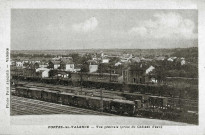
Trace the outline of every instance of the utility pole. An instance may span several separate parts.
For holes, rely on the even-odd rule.
[[[100,64],[100,75],[99,73],[100,77],[103,77],[102,68],[102,64]]]
[[[82,68],[83,68],[81,64],[81,94],[82,92]]]
[[[182,95],[181,91],[183,90],[180,89],[179,102],[180,112],[181,110],[181,100],[182,96],[181,93]]]
[[[111,81],[111,64],[110,66],[110,83]]]
[[[103,96],[102,88],[100,88],[100,93],[101,103],[101,107],[100,111],[103,112],[103,99],[102,94]],[[103,75],[102,70],[102,64],[100,64],[100,77],[104,76]]]
[[[101,103],[101,112],[103,112],[103,96],[102,87],[100,91]]]

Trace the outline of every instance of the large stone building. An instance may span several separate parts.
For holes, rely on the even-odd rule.
[[[124,69],[123,72],[123,82],[126,83],[145,83],[145,69],[141,68],[127,67],[129,68]]]
[[[153,77],[153,75],[151,79],[151,77],[148,75],[155,69],[152,65],[139,64],[135,65],[130,65],[124,68],[122,72],[123,76],[123,82],[126,83],[138,84],[139,83],[146,83],[150,82]]]

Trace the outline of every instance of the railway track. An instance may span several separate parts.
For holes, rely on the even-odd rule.
[[[81,91],[81,88],[81,87],[66,86],[58,85],[48,84],[44,84],[32,82],[32,84],[30,81],[29,83],[25,83],[24,86],[30,88],[35,87],[43,89],[49,89],[58,90],[64,92],[69,92],[70,90]],[[107,94],[111,96],[115,96],[119,94],[122,94],[122,92],[111,91],[105,90],[103,88],[102,92],[105,94]],[[94,93],[98,94],[100,93],[100,89],[92,88],[83,88],[82,92],[83,91],[84,93],[84,91],[89,92],[96,92]]]
[[[34,82],[30,83],[32,82],[28,82],[23,85],[30,88],[32,87],[36,87],[42,89],[50,89],[57,90],[65,92],[69,92],[69,90],[81,91],[80,87],[64,86],[60,85],[44,84]],[[197,110],[198,106],[198,101],[196,100],[188,99],[184,99],[177,97],[168,97],[168,104],[170,105],[181,106],[180,104],[189,108],[194,108],[191,110]],[[103,90],[103,97],[106,97],[107,94],[109,97],[123,98],[123,96],[121,96],[122,92],[116,92],[105,90]],[[95,91],[95,92],[94,96],[98,96],[99,98],[100,94],[100,89],[92,89],[84,88],[82,89],[88,91],[92,92]]]
[[[67,86],[57,85],[49,84],[45,84],[34,82],[27,82],[23,85],[29,87],[49,88],[58,90],[56,89],[58,89],[62,91],[66,92],[66,89],[71,89],[80,90],[80,87]],[[185,99],[177,97],[168,97],[169,100],[173,100],[176,101],[180,100],[182,101],[196,103],[198,104],[198,101],[197,100],[189,99]],[[103,93],[107,94],[114,95],[122,94],[124,92],[120,92],[105,90],[103,90]],[[86,88],[82,88],[85,90],[89,91],[93,91],[93,89],[96,93],[100,93],[100,89],[93,88],[95,89],[89,88],[90,89]]]
[[[11,105],[11,114],[14,115],[30,115],[34,114],[38,115],[43,114],[76,114],[93,115],[105,115],[110,116],[114,114],[111,114],[103,112],[99,112],[87,109],[79,108],[71,106],[64,105],[58,104],[32,99],[23,98],[23,97],[12,96]]]

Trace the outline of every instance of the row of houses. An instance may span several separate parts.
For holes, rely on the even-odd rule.
[[[116,63],[115,62],[115,66],[122,65],[120,64],[127,63],[135,63],[146,62],[161,61],[167,61],[171,63],[169,64],[173,63],[177,63],[176,62],[180,63],[181,66],[186,64],[185,58],[181,57],[183,58],[172,57],[168,58],[161,56],[159,57],[157,57],[153,59],[141,57],[133,57],[123,58],[119,61]]]
[[[27,61],[15,61],[15,63],[13,63],[14,67],[18,67],[16,68],[22,67],[23,71],[23,74],[29,76],[29,75],[34,76],[38,76],[44,78],[53,76],[65,78],[69,78],[72,73],[74,75],[73,76],[77,75],[80,76],[78,72],[82,69],[81,68],[74,64],[72,57],[65,57],[57,56],[52,59],[48,62],[34,61],[31,62]],[[129,66],[133,64],[128,64],[128,66],[123,66],[123,67],[120,74],[108,73],[102,73],[102,74],[96,73],[98,71],[99,67],[99,61],[94,59],[90,60],[87,61],[87,62],[89,66],[89,72],[85,75],[84,79],[85,79],[89,80],[90,76],[94,76],[96,77],[91,77],[91,81],[94,78],[96,79],[103,74],[104,79],[99,79],[103,81],[105,81],[109,80],[110,76],[118,76],[113,78],[116,78],[114,79],[110,78],[115,82],[134,83],[146,83],[148,82],[157,83],[158,80],[154,76],[153,74],[151,77],[150,73],[156,69],[153,65],[139,64],[136,66]],[[152,59],[146,59],[142,57],[141,58],[137,57],[132,57],[134,56],[130,54],[126,54],[121,56],[119,61],[115,64],[115,66],[124,65],[127,63],[139,63],[142,61],[152,61]],[[102,54],[101,57],[101,63],[109,63],[110,56]],[[171,58],[166,60],[171,62],[171,59],[178,59],[176,58]],[[51,74],[52,71],[58,71],[54,74],[56,75]],[[159,58],[156,60],[165,60],[165,59],[157,57]],[[112,56],[114,57],[118,57],[120,56]],[[108,78],[105,77],[106,75]]]
[[[22,60],[21,62],[20,60],[14,61],[11,60],[11,66],[17,67],[20,68],[31,68],[29,69],[35,68],[33,69],[42,68],[57,69],[61,69],[67,71],[71,71],[71,72],[75,71],[74,64],[72,61],[68,60],[52,60],[48,62],[44,62],[38,61],[33,62],[27,61],[29,62],[25,61]]]
[[[114,55],[105,55],[102,51],[101,53],[101,57],[100,59],[95,57],[95,55],[92,60],[94,60],[99,63],[109,63],[110,59],[115,58],[113,57],[118,58],[119,58],[119,62],[118,60],[115,64],[115,66],[121,65],[125,63],[136,63],[145,62],[162,61],[167,61],[171,63],[176,63],[176,62],[181,64],[181,66],[186,64],[185,58],[181,57],[183,58],[172,57],[158,56],[157,56],[154,58],[145,58],[141,56],[134,56],[131,54]]]
[[[18,69],[20,68],[13,69],[12,67],[11,71],[11,75],[23,76],[28,77],[32,77],[49,78],[61,78],[73,81],[86,81],[103,82],[120,82],[119,74],[115,74],[101,73],[93,73],[77,72],[73,72],[57,70],[50,69],[46,68],[30,69],[24,68],[26,69]]]
[[[133,66],[128,66],[122,69],[122,74],[108,73],[96,73],[78,72],[74,72],[56,69],[47,68],[41,67],[35,69],[33,68],[24,68],[20,70],[20,68],[12,68],[11,70],[13,75],[19,75],[36,77],[47,78],[60,78],[69,79],[73,81],[80,81],[81,79],[84,81],[91,81],[106,82],[110,82],[129,83],[136,83],[134,84],[143,83],[157,83],[157,81],[155,77],[151,76],[150,75],[151,72],[155,70],[155,67],[151,65],[152,66],[142,65],[135,66],[137,65]]]

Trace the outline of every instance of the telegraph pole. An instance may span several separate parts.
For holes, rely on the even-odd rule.
[[[102,88],[100,88],[100,92],[101,104],[101,110],[99,111],[103,112],[103,95]],[[100,77],[104,76],[103,75],[102,70],[102,65],[100,63]]]
[[[101,112],[103,112],[103,96],[102,87],[100,91],[101,103]]]
[[[82,92],[82,69],[83,67],[81,65],[81,94]]]
[[[110,83],[111,81],[111,64],[110,66]]]
[[[181,96],[182,92],[181,94],[182,90],[180,89],[179,102],[180,110],[181,112],[181,102],[182,94]]]

